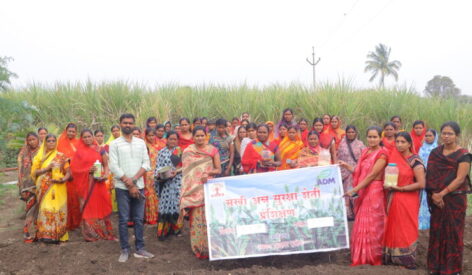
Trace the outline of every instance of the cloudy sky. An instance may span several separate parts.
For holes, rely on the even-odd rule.
[[[468,1],[379,0],[287,1],[244,0],[232,1],[217,0],[165,1],[117,1],[99,0],[63,1],[45,0],[41,1],[5,0],[0,11],[0,56],[11,56],[16,59],[9,68],[20,76],[13,85],[21,86],[31,82],[53,83],[57,81],[96,80],[131,80],[149,84],[178,83],[187,85],[209,83],[237,84],[244,83],[261,85],[297,82],[311,84],[312,72],[305,58],[311,56],[311,47],[315,45],[316,53],[322,59],[317,67],[317,78],[321,81],[335,81],[341,77],[361,87],[370,87],[369,75],[363,72],[366,55],[380,42],[392,47],[391,58],[403,62],[398,85],[406,85],[422,92],[426,82],[437,74],[450,76],[463,92],[472,95],[472,79],[467,73],[472,62],[472,45],[470,5]],[[396,85],[390,79],[387,85]]]

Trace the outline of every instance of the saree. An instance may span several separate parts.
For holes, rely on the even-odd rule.
[[[348,141],[346,137],[344,137],[339,146],[337,154],[339,160],[343,161],[347,163],[353,167],[356,167],[365,146],[361,140],[355,139],[352,141]],[[341,174],[343,185],[344,193],[353,188],[353,174],[345,168],[341,167]],[[354,199],[351,197],[345,197],[345,204],[346,208],[347,216],[350,220],[354,219]]]
[[[471,163],[471,155],[467,150],[462,148],[447,156],[443,154],[444,145],[442,145],[432,150],[428,161],[426,179],[426,189],[428,196],[428,203],[431,210],[431,215],[430,234],[427,261],[428,271],[443,274],[454,274],[462,271],[463,252],[464,244],[463,239],[464,235],[465,219],[467,204],[466,192],[470,191],[470,179],[468,176],[463,184],[453,192],[443,197],[444,205],[442,209],[436,206],[432,201],[431,197],[433,193],[439,192],[448,186],[456,177],[459,163],[464,162]]]
[[[385,137],[382,138],[382,143],[383,147],[387,150],[389,154],[393,152],[392,151],[396,150],[395,141],[395,139],[394,139],[391,141],[390,141]]]
[[[427,200],[427,194],[424,188],[421,192],[421,199],[419,215],[419,230],[426,230],[430,228],[430,219],[431,215],[429,211],[429,208]],[[419,155],[425,166],[427,169],[427,164],[431,151],[438,146],[438,136],[436,133],[435,139],[432,144],[424,142],[419,151]]]
[[[322,131],[319,136],[319,143],[322,148],[326,149],[330,149],[330,148],[333,143],[333,140],[335,143],[335,138],[332,132],[330,131]],[[331,127],[327,128],[330,129],[331,129]]]
[[[72,181],[67,181],[67,194],[68,192],[67,201],[67,206],[68,214],[67,216],[68,220],[67,222],[68,230],[73,230],[79,227],[81,222],[80,204],[78,196],[78,187],[74,185]],[[72,139],[68,139],[66,130],[64,130],[59,137],[57,143],[57,151],[63,153],[70,162],[75,153],[77,149],[78,144],[80,140],[76,138]]]
[[[300,168],[318,166],[318,160],[321,149],[319,145],[315,147],[312,147],[308,145],[308,146],[304,147],[299,153],[298,160],[298,167]]]
[[[182,136],[179,133],[179,146],[184,152],[185,150],[188,146],[189,146],[194,143],[193,138],[187,139]],[[208,140],[209,138],[207,134]]]
[[[213,168],[213,158],[218,154],[218,150],[211,145],[207,145],[205,149],[201,150],[196,147],[196,145],[192,144],[184,151],[182,160],[183,166],[183,174],[181,190],[180,208],[185,214],[188,210],[190,225],[191,248],[196,257],[202,259],[208,258],[209,254],[208,249],[206,221],[204,206],[204,194],[203,185],[201,181],[202,174],[210,172]]]
[[[89,172],[91,168],[98,159],[103,165],[103,155],[107,153],[95,144],[89,146],[80,141],[76,152],[71,161],[70,168],[73,179],[72,182],[77,188],[81,212],[81,223],[80,221],[81,233],[86,241],[111,240],[115,239],[112,228],[112,224],[110,218],[112,211],[111,199],[108,187],[105,181],[101,182],[95,180]]]
[[[332,136],[334,137],[335,141],[335,148],[338,149],[341,142],[346,134],[345,130],[341,129],[340,124],[339,127],[335,129],[331,128]],[[339,123],[341,123],[340,121]]]
[[[287,161],[297,160],[299,156],[300,152],[304,147],[304,145],[300,137],[297,135],[295,140],[291,141],[288,137],[288,136],[283,139],[279,146],[280,153],[282,162],[281,166],[276,169],[278,170],[283,170],[292,169],[288,162]]]
[[[221,137],[220,135],[216,134],[217,135],[212,135],[210,139],[209,140],[208,144],[210,144],[217,148],[220,156],[221,166],[221,174],[217,176],[219,177],[223,177],[224,176],[224,172],[228,167],[230,159],[230,147],[232,143],[233,139],[232,136],[228,135]]]
[[[180,211],[179,205],[181,184],[182,178],[182,173],[178,173],[175,177],[164,181],[158,181],[156,184],[156,189],[159,197],[158,208],[158,222],[157,237],[165,237],[172,231],[176,234],[178,234],[183,226],[183,217],[179,215]],[[166,147],[159,151],[155,171],[155,176],[158,177],[158,170],[166,166],[170,166],[174,168],[180,167],[181,163],[176,166],[172,162],[171,158],[173,155],[179,158],[182,156],[182,152],[179,147],[171,148]]]
[[[385,233],[384,250],[384,264],[390,264],[401,265],[411,269],[416,268],[416,252],[418,236],[418,215],[420,203],[419,190],[407,192],[390,191],[388,195],[387,210],[387,220]],[[412,155],[406,159],[402,154],[396,149],[389,154],[389,163],[396,163],[399,171],[398,182],[399,187],[410,185],[415,183],[414,168],[419,165],[424,168],[418,155]]]
[[[383,186],[383,180],[374,180],[369,185],[358,192],[359,197],[355,201],[354,209],[355,219],[351,235],[351,256],[352,266],[368,264],[373,265],[382,265],[382,250],[384,235],[386,214],[385,207],[385,202]],[[376,161],[382,158],[387,159],[387,152],[382,148],[369,153],[370,148],[366,148],[362,152],[359,163],[356,167],[353,178],[353,187],[357,186],[365,177],[371,173]]]
[[[36,185],[36,194],[38,206],[38,211],[37,218],[35,222],[37,230],[36,235],[36,239],[40,241],[55,243],[68,240],[67,223],[67,186],[65,183],[59,184],[52,183],[52,173],[48,172],[37,177],[35,177],[36,170],[46,168],[49,164],[54,163],[58,164],[62,175],[64,175],[69,167],[68,158],[63,154],[59,152],[55,149],[47,153],[45,149],[44,141],[34,159],[32,166],[31,173]]]
[[[414,130],[413,128],[410,133],[413,142],[412,151],[414,154],[418,154],[420,149],[422,146],[427,129],[425,126],[421,134],[422,135],[417,135]]]
[[[23,234],[25,242],[32,242],[34,239],[35,229],[34,222],[36,219],[37,213],[37,209],[36,188],[34,180],[31,176],[31,172],[32,162],[39,149],[39,145],[36,149],[32,149],[26,143],[20,151],[17,159],[18,163],[18,185],[20,197],[25,203],[25,220],[23,228]]]
[[[308,146],[308,138],[309,130],[307,129],[304,130],[300,132],[300,137],[304,145],[304,146]]]
[[[257,173],[275,171],[275,167],[265,167],[260,165],[259,162],[263,160],[262,154],[264,152],[268,153],[267,158],[274,160],[276,151],[279,149],[276,143],[267,141],[263,143],[257,140],[255,140],[248,144],[246,148],[243,156],[241,162],[243,169],[245,173]]]
[[[158,210],[159,200],[155,188],[154,184],[155,180],[154,175],[154,169],[155,171],[158,156],[158,152],[163,148],[158,143],[152,144],[146,142],[147,147],[149,156],[151,169],[145,173],[144,178],[144,188],[145,204],[145,208],[144,223],[152,225],[157,223],[158,214]]]

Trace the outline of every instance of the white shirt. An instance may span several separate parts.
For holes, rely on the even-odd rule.
[[[132,137],[131,142],[128,142],[123,136],[111,141],[109,149],[110,169],[114,176],[115,180],[115,187],[121,189],[127,190],[126,185],[119,179],[125,175],[131,179],[142,168],[146,171],[150,171],[150,161],[145,141],[139,138]],[[137,181],[136,186],[140,189],[144,188],[144,181],[142,176]]]

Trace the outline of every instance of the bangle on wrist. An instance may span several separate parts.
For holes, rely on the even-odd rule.
[[[445,188],[449,194],[451,191],[447,185],[446,188]]]

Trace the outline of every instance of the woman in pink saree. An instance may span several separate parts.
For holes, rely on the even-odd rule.
[[[354,204],[355,219],[351,237],[351,258],[353,266],[366,264],[375,265],[382,265],[382,250],[385,228],[386,217],[385,200],[383,186],[383,177],[384,171],[388,158],[388,154],[386,150],[380,146],[381,136],[382,130],[378,127],[368,127],[367,136],[368,148],[364,149],[360,158],[359,163],[355,168],[343,161],[339,162],[342,167],[354,172],[353,188],[345,193],[345,196],[353,197],[357,197]]]

